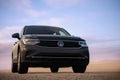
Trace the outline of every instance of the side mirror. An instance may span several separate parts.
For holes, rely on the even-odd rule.
[[[12,33],[12,38],[16,38],[20,39],[19,34],[20,33],[14,33],[13,35]]]

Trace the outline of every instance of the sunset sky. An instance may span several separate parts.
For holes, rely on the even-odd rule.
[[[12,39],[11,36],[12,33],[18,32],[26,25],[45,25],[58,26],[64,28],[74,36],[78,36],[86,40],[87,43],[89,47],[90,53],[90,57],[91,61],[95,61],[112,60],[120,60],[120,0],[0,0],[0,67],[6,68],[4,67],[8,66],[11,62],[11,50],[14,43],[17,39]]]

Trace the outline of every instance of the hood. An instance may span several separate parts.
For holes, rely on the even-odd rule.
[[[70,40],[79,41],[83,41],[85,40],[78,37],[72,36],[66,36],[52,35],[23,35],[24,38],[31,39],[39,39],[43,40],[41,39],[48,40]]]

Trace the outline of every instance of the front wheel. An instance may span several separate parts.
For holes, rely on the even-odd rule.
[[[59,68],[60,67],[50,67],[51,72],[55,73],[58,72]]]
[[[74,73],[84,73],[86,69],[86,65],[73,65],[72,68]]]
[[[17,71],[18,67],[17,63],[14,63],[13,54],[12,52],[12,60],[11,71],[14,73],[16,73],[18,70]]]
[[[23,74],[23,73],[27,73],[28,71],[28,66],[24,63],[21,62],[21,56],[19,52],[18,59],[18,73]]]
[[[15,73],[17,72],[17,68],[18,68],[17,64],[12,62],[12,72]]]

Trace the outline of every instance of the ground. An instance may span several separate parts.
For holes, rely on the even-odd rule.
[[[29,72],[26,74],[11,73],[10,71],[1,71],[0,74],[0,80],[120,80],[120,72],[87,72],[82,74],[82,73],[65,72],[52,73],[50,72]]]

